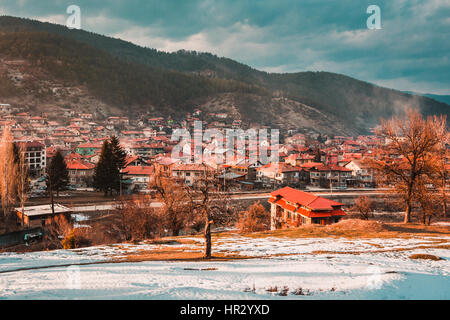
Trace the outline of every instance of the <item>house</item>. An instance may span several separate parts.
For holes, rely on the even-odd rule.
[[[288,163],[293,166],[300,166],[307,163],[312,163],[314,162],[316,157],[314,155],[310,154],[302,153],[304,154],[297,154],[293,153],[286,157],[285,161]]]
[[[162,117],[158,117],[154,118],[148,119],[148,124],[151,126],[155,126],[159,125],[163,122],[164,118]]]
[[[150,180],[150,176],[154,173],[154,166],[132,166],[130,165],[122,170],[123,178],[123,183],[128,186],[126,188],[130,191],[136,192],[140,190],[147,189]]]
[[[246,181],[255,181],[257,176],[257,168],[261,167],[263,165],[258,161],[254,163],[252,163],[244,162],[232,165],[231,167],[231,171],[239,175],[244,175]]]
[[[257,169],[257,181],[262,183],[263,186],[284,185],[291,185],[304,184],[307,182],[309,173],[299,167],[295,167],[285,163],[270,163]]]
[[[91,187],[93,183],[94,169],[95,165],[80,159],[71,158],[70,160],[66,160],[66,165],[68,170],[69,178],[69,183],[77,187]]]
[[[144,160],[140,157],[139,156],[135,156],[127,155],[126,159],[125,160],[125,167],[132,166],[149,166],[148,162]]]
[[[177,164],[181,164],[182,162],[178,160],[165,156],[160,156],[155,159],[154,164],[156,171],[166,176],[170,176],[172,167]]]
[[[78,145],[76,149],[76,153],[77,153],[84,156],[85,155],[92,155],[100,151],[102,147],[102,145],[101,144],[93,143],[83,143],[79,145]]]
[[[346,215],[343,209],[343,204],[338,202],[288,187],[271,192],[271,198],[268,200],[271,205],[271,230],[282,228],[297,227],[306,224],[320,224],[325,225],[337,222]]]
[[[145,159],[155,156],[158,154],[164,153],[164,145],[156,143],[150,143],[152,144],[144,143],[140,143],[138,144],[132,145],[130,149],[133,154]]]
[[[220,183],[220,188],[221,190],[225,190],[236,189],[237,185],[240,189],[243,186],[239,184],[244,181],[245,181],[245,175],[234,173],[236,172],[225,172],[218,176],[217,177],[217,181],[219,185]]]
[[[122,131],[121,132],[121,137],[128,138],[144,138],[145,136],[145,135],[143,131],[136,131],[130,130],[128,131],[124,130]]]
[[[351,170],[352,174],[353,182],[355,186],[368,187],[374,187],[375,181],[373,171],[374,170],[370,168],[360,160],[352,160],[345,165],[346,168]]]
[[[39,116],[35,116],[30,118],[29,122],[33,124],[43,124],[45,123],[45,119]]]
[[[309,167],[310,177],[310,182],[312,186],[326,188],[331,187],[347,187],[348,180],[351,180],[352,176],[351,177],[352,171],[349,169],[341,166],[335,165],[326,165],[320,164],[320,165]]]
[[[90,113],[82,113],[84,114],[79,114],[79,117],[82,119],[87,120],[91,120],[93,119],[93,115]]]
[[[194,185],[197,180],[200,179],[206,175],[211,173],[215,170],[209,166],[205,164],[174,164],[171,171],[173,177],[184,183],[185,185],[190,186]]]
[[[24,221],[24,225],[30,228],[37,227],[45,226],[48,218],[52,217],[53,213],[51,204],[46,205],[32,206],[24,208],[23,213],[21,208],[15,208],[16,213],[19,219]],[[72,210],[66,207],[59,204],[54,204],[54,211],[55,215],[63,215],[70,220],[70,215]]]

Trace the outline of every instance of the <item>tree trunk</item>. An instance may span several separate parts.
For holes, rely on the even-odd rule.
[[[51,205],[52,212],[52,216],[56,215],[55,214],[54,205],[54,201],[53,192],[51,189],[50,193]]]
[[[411,222],[411,203],[410,199],[407,203],[407,205],[405,215],[404,222],[405,224]]]
[[[442,214],[445,219],[447,216],[447,208],[446,197],[446,193],[445,189],[446,181],[445,177],[443,178],[442,193],[442,200],[443,212]]]
[[[211,221],[207,220],[206,223],[204,232],[205,244],[204,258],[207,259],[211,258],[211,246],[212,248],[211,241]]]
[[[413,182],[410,182],[407,194],[406,203],[406,210],[405,214],[404,221],[405,224],[411,222],[411,212],[412,202],[412,198]]]
[[[21,225],[23,228],[25,224],[24,213],[24,201],[21,201],[21,213],[22,211],[21,218]]]

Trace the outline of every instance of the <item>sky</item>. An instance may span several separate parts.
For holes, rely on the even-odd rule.
[[[334,0],[107,0],[0,0],[0,15],[9,15],[28,18],[65,25],[69,15],[66,11],[69,5],[78,5],[81,11],[81,29],[126,40],[142,46],[170,52],[182,49],[208,52],[233,59],[257,69],[269,72],[286,73],[305,71],[326,71],[344,74],[385,87],[421,93],[450,94],[450,0]],[[366,22],[373,12],[367,13],[369,5],[377,5],[380,9],[381,29],[369,29]]]

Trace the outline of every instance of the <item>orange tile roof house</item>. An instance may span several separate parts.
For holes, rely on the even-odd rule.
[[[325,225],[334,223],[339,221],[343,217],[347,215],[342,208],[344,204],[288,187],[271,192],[271,198],[268,200],[271,205],[271,230],[282,228],[297,227],[306,224],[320,224]]]
[[[66,164],[68,171],[70,184],[71,184],[77,187],[91,187],[93,180],[94,171],[95,165],[85,161],[72,157],[66,160]]]

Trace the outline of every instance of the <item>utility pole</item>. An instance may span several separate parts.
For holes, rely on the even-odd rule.
[[[120,189],[120,197],[122,197],[122,170],[120,170],[119,175]]]
[[[330,191],[332,197],[333,194],[332,185],[331,172],[330,172],[329,176],[330,186]]]
[[[50,191],[49,189],[51,203],[52,215],[53,217],[55,214],[54,206],[53,189],[52,184],[52,180],[49,174],[47,174],[47,176],[49,183]]]

